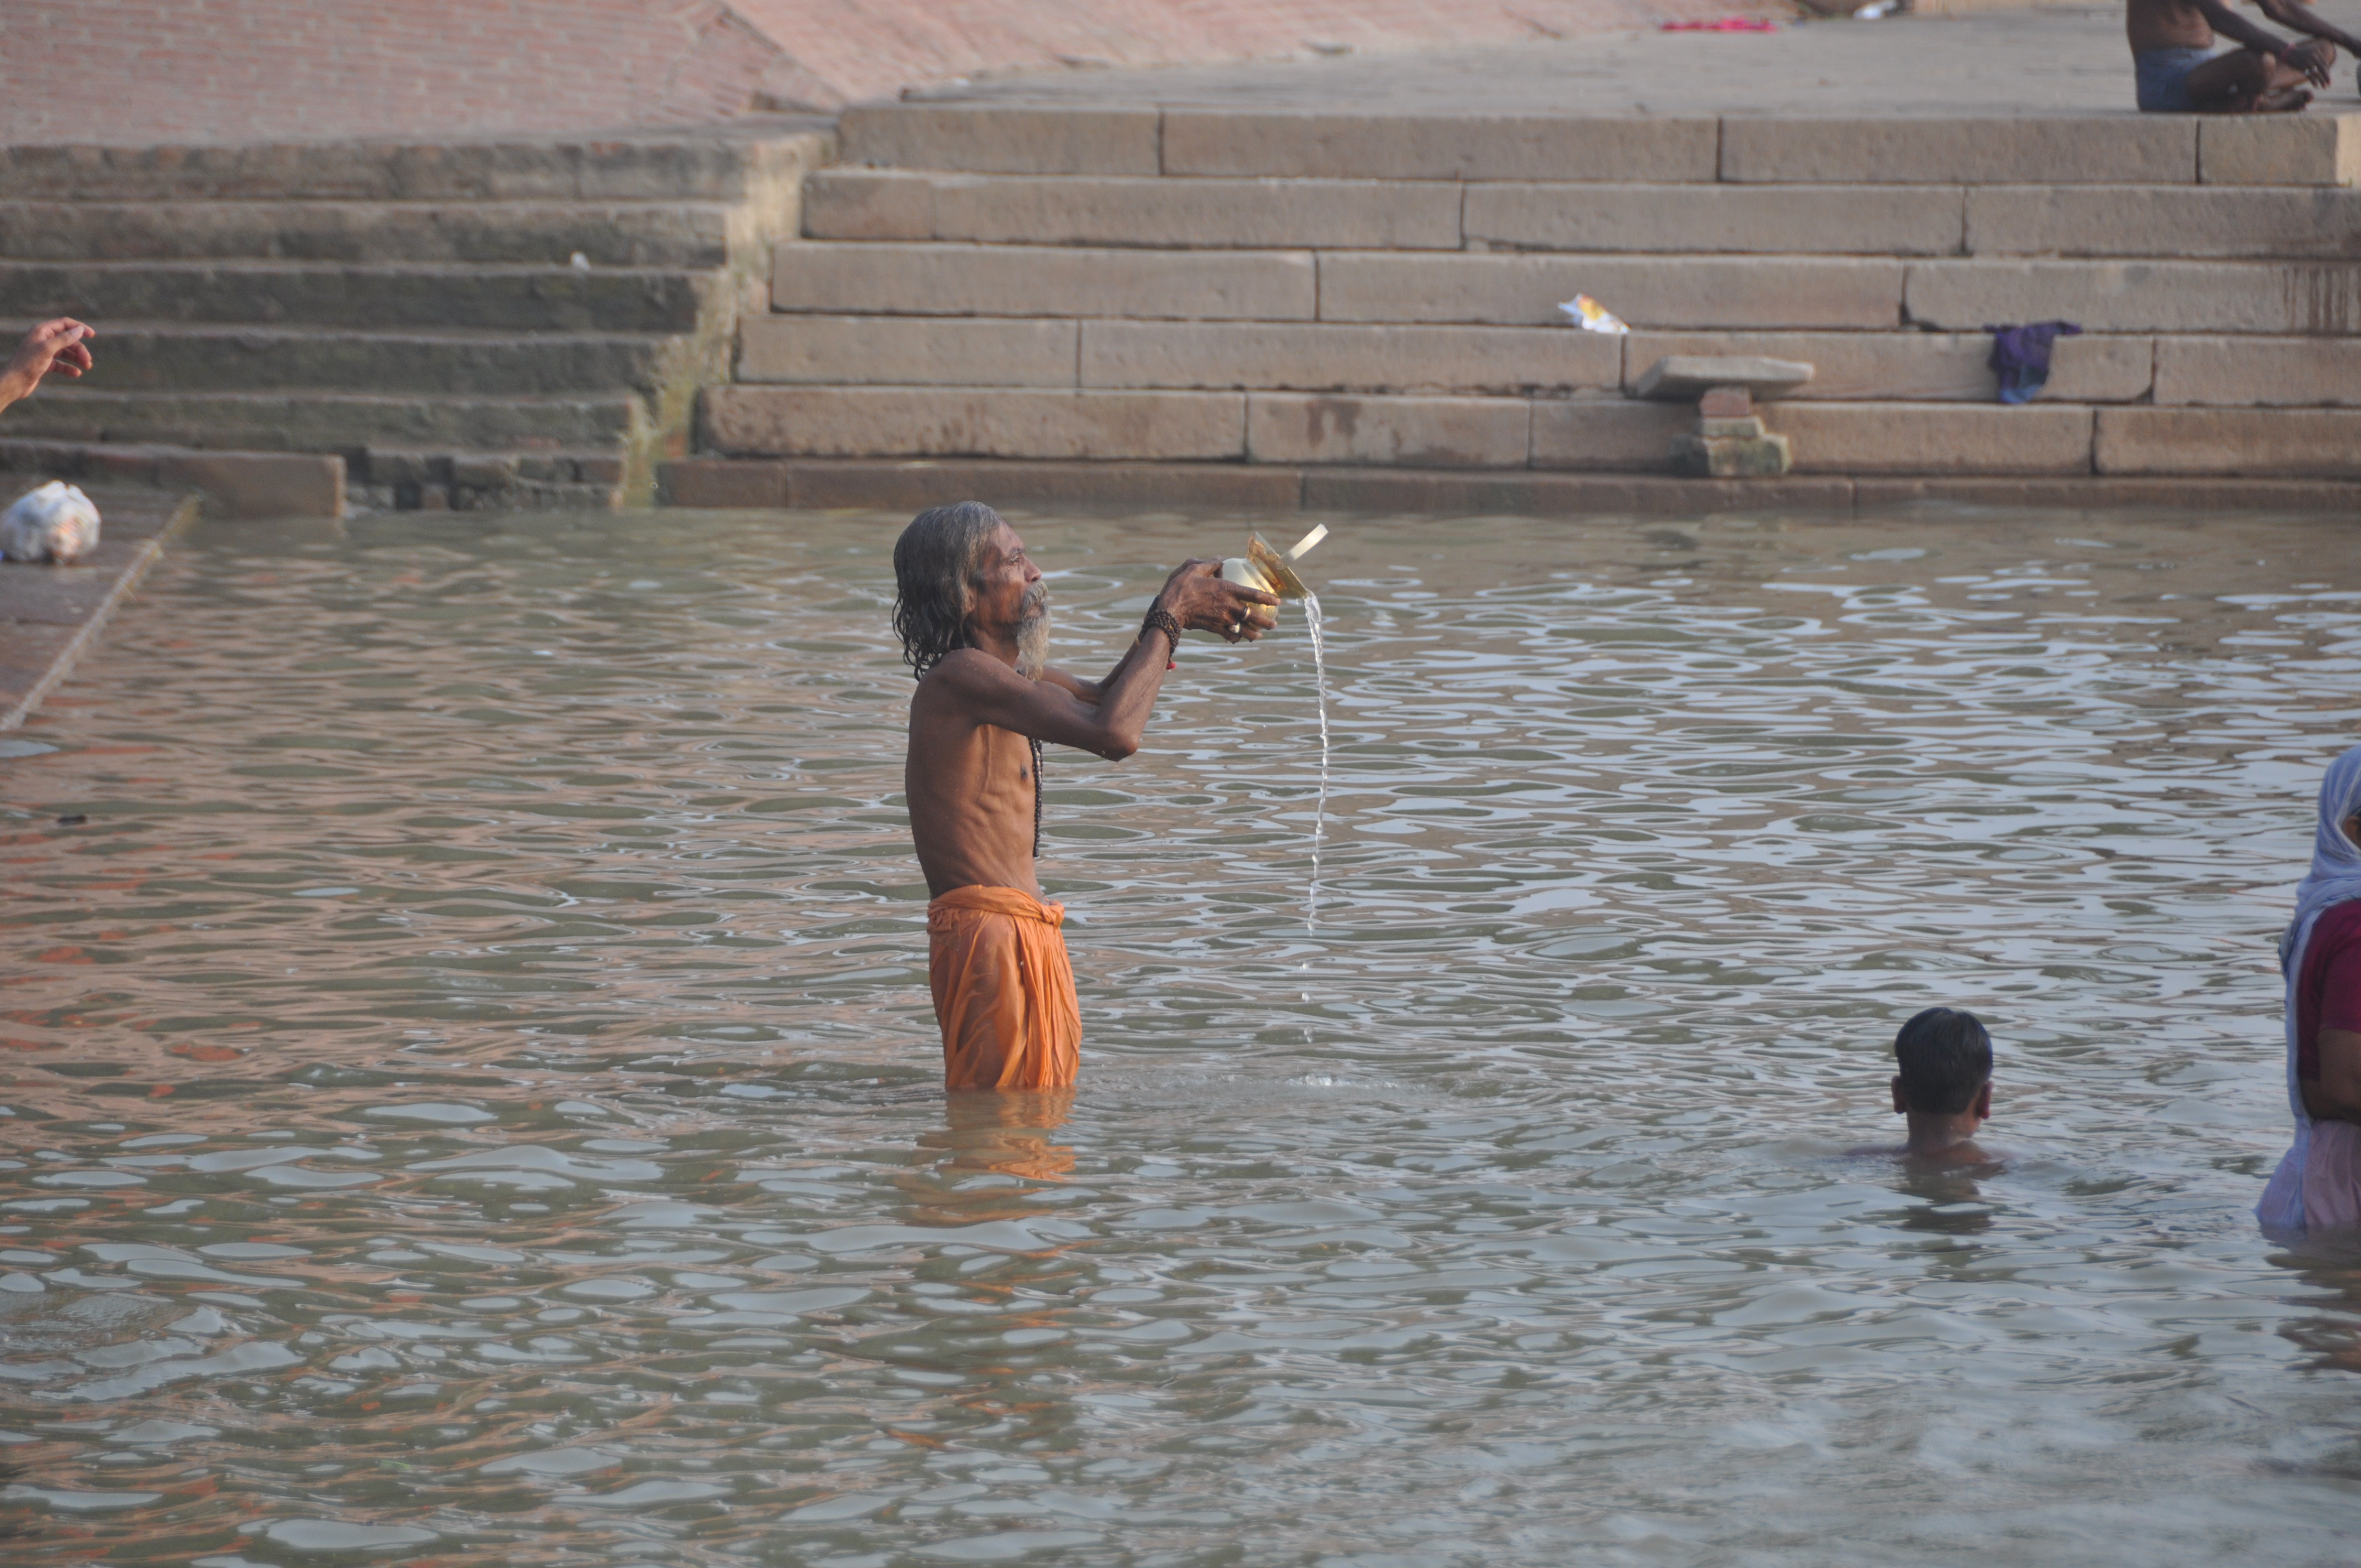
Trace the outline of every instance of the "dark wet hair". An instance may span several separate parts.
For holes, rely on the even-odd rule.
[[[915,677],[921,678],[951,652],[972,645],[969,635],[970,589],[980,575],[986,545],[1003,520],[993,509],[980,502],[969,501],[927,510],[917,516],[901,533],[893,551],[897,590],[892,621]]]
[[[1936,1006],[1921,1012],[1907,1021],[1896,1036],[1894,1048],[1905,1102],[1911,1110],[1928,1114],[1955,1114],[1967,1111],[1993,1074],[1993,1055],[1989,1035],[1980,1020],[1966,1011]]]

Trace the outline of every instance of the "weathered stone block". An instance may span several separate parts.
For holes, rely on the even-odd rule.
[[[2306,261],[2279,262],[2056,261],[1961,260],[1911,263],[1905,296],[1909,318],[1924,326],[1972,331],[1988,323],[2067,319],[2095,332],[2158,333],[2347,334],[2361,324],[2361,264]]]
[[[1653,182],[1713,181],[1719,125],[1713,117],[1598,117],[1515,115],[1433,115],[1176,108],[1165,111],[1162,169],[1169,175],[1245,176],[1400,180],[1567,181],[1588,170],[1614,181]]]
[[[1753,403],[1752,394],[1744,387],[1712,387],[1700,395],[1697,405],[1700,418],[1708,420],[1724,420],[1748,418],[1753,413]]]
[[[1700,416],[1695,434],[1708,440],[1758,440],[1765,438],[1767,433],[1763,419],[1753,415],[1740,416]]]
[[[785,510],[790,504],[787,463],[773,460],[690,459],[659,465],[657,476],[657,498],[663,505],[714,510]]]
[[[2361,192],[2330,189],[2258,189],[2219,186],[2184,187],[2027,186],[1972,188],[1966,192],[1966,249],[1975,256],[2037,255],[2179,258],[2349,257],[2361,252]]]
[[[1070,387],[1076,384],[1076,342],[1081,324],[1069,320],[787,314],[748,319],[741,325],[737,379],[757,383],[780,383]]]
[[[1674,472],[1695,477],[1732,478],[1771,477],[1788,473],[1792,460],[1789,440],[1784,434],[1763,434],[1757,421],[1743,422],[1757,427],[1752,434],[1717,434],[1708,431],[1675,436],[1669,455]]]
[[[979,456],[1078,459],[1235,459],[1244,455],[1245,398],[1235,393],[1090,391],[1013,389],[815,388],[731,386],[710,389],[704,394],[703,419],[708,445],[732,455],[834,456]]]
[[[802,199],[803,234],[810,239],[843,241],[923,241],[934,238],[934,181],[928,174],[892,170],[841,168],[815,170],[805,182]]]
[[[192,488],[204,493],[214,515],[235,520],[258,520],[287,517],[341,519],[346,507],[346,463],[341,455],[273,452],[168,451],[159,455],[157,473],[160,484]]]
[[[2361,478],[2361,410],[2245,410],[2165,408],[2129,408],[2100,410],[2095,455],[2099,472],[2109,474],[2252,475],[2292,478]]]
[[[1314,391],[1517,391],[1616,386],[1621,372],[1620,338],[1557,328],[1139,322],[1093,320],[1081,323],[1081,378],[1082,386],[1270,389]]]
[[[1436,467],[1492,467],[1522,466],[1529,453],[1530,405],[1522,399],[1348,397],[1257,392],[1247,399],[1247,453],[1253,462],[1325,464],[1355,463]]]
[[[1614,399],[1579,399],[1535,400],[1532,411],[1532,462],[1535,467],[1641,472],[1664,470],[1668,467],[1672,440],[1688,433],[1695,418],[1691,410],[1680,404]]]
[[[1782,404],[1774,418],[1780,431],[1792,440],[1796,470],[1827,473],[1974,474],[2088,473],[2092,466],[2092,411],[2090,408],[2040,404],[2020,407],[1894,403],[1853,404],[1799,401]]]
[[[2056,183],[2121,184],[2191,184],[2196,181],[2198,136],[2195,117],[2180,115],[1947,118],[1895,117],[1839,119],[1757,118],[1731,115],[1721,120],[1720,179],[1733,182],[1918,185]]]
[[[1033,245],[1159,246],[1190,248],[1279,248],[1306,247],[1455,250],[1460,247],[1459,186],[1440,181],[1088,178],[1037,179],[987,176],[940,176],[934,182],[934,225],[939,239]]]
[[[1034,174],[1159,174],[1160,112],[1155,109],[1067,108],[1034,105],[906,102],[856,106],[845,111],[839,120],[840,161],[849,164],[870,164],[916,169]]]
[[[2200,134],[2200,179],[2212,185],[2294,185],[2350,186],[2361,182],[2361,115],[2310,113],[2296,115],[2210,117],[2202,124]]]
[[[1837,334],[1641,332],[1625,338],[1627,364],[1636,370],[1671,354],[1752,354],[1811,362],[1817,370],[1813,380],[1786,396],[1818,400],[1996,400],[1996,378],[1988,365],[1992,341],[1988,334],[1905,332]],[[2088,334],[2059,340],[2053,347],[2052,372],[2041,399],[2067,402],[2130,401],[2149,393],[2152,338]]]
[[[820,313],[1011,316],[1109,316],[1158,319],[1311,320],[1317,303],[1311,252],[1207,253],[936,244],[851,245],[800,243],[777,248],[771,291],[775,310]]]
[[[1905,263],[1850,258],[1666,258],[1349,253],[1321,253],[1319,310],[1323,321],[1545,323],[1566,321],[1557,306],[1580,292],[1590,294],[1633,326],[1892,328],[1899,324]]]
[[[955,497],[972,497],[999,508],[1200,510],[1266,517],[1296,511],[1302,475],[1297,469],[1237,464],[1075,463],[977,460],[909,462],[809,460],[788,463],[794,504],[800,509],[863,508],[907,513]]]
[[[2242,407],[2361,406],[2361,341],[2350,337],[2287,339],[2222,337],[2166,337],[2156,341],[2155,403]]]
[[[1961,190],[1957,187],[1883,187],[1593,184],[1479,184],[1467,189],[1463,223],[1467,243],[1545,251],[1800,253],[1956,255],[1962,244]]]
[[[1695,401],[1708,392],[1720,389],[1735,389],[1751,398],[1772,400],[1785,396],[1812,381],[1815,367],[1809,363],[1747,356],[1670,356],[1658,360],[1641,374],[1632,390],[1641,399]]]

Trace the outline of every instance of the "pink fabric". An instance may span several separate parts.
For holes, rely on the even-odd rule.
[[[2302,1197],[2306,1229],[2361,1224],[2361,1127],[2346,1122],[2319,1120],[2312,1123],[2303,1176]]]

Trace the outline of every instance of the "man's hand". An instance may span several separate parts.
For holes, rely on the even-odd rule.
[[[1221,564],[1217,560],[1191,559],[1173,573],[1156,599],[1158,606],[1172,615],[1186,629],[1216,632],[1233,643],[1255,640],[1276,624],[1278,596],[1229,582],[1220,577]]]
[[[2300,71],[2316,87],[2326,89],[2331,83],[2331,68],[2336,57],[2334,45],[2315,38],[2307,38],[2290,48],[2282,58],[2283,64]]]
[[[69,378],[78,378],[93,364],[85,340],[95,336],[92,328],[70,318],[61,318],[38,325],[27,334],[5,368],[0,370],[0,407],[29,395],[46,375],[53,370]]]

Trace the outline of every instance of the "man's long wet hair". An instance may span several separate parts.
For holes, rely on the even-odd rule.
[[[1971,1013],[1937,1006],[1921,1012],[1906,1022],[1897,1035],[1894,1049],[1905,1098],[1910,1109],[1923,1114],[1951,1115],[1967,1111],[1993,1074],[1993,1051],[1986,1027]]]
[[[969,500],[920,512],[906,528],[895,543],[894,557],[897,593],[892,620],[915,678],[921,678],[951,652],[972,645],[968,627],[973,587],[981,575],[987,545],[1004,521],[990,506]]]

